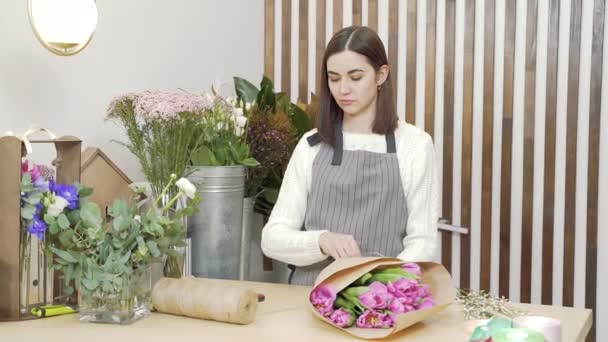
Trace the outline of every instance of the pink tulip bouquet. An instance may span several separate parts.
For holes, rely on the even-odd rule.
[[[320,314],[328,318],[336,326],[346,328],[355,325],[360,328],[389,328],[394,326],[398,314],[402,314],[431,307],[435,304],[428,285],[421,284],[420,279],[423,272],[417,263],[407,263],[399,267],[387,268],[366,273],[348,287],[337,293],[332,289],[331,285],[323,284],[317,287],[311,292],[310,301]]]
[[[406,262],[395,258],[375,257],[340,258],[324,269],[319,275],[309,296],[310,306],[315,316],[327,323],[352,335],[365,339],[371,339],[387,337],[428,318],[443,310],[452,303],[455,295],[450,274],[441,264],[430,262]]]

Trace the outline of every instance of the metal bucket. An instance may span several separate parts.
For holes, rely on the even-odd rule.
[[[245,166],[229,166],[225,167],[196,167],[188,178],[197,188],[202,200],[198,207],[199,211],[192,216],[189,222],[189,228],[191,232],[192,254],[191,268],[193,276],[197,277],[227,279],[239,279],[241,250],[243,209],[244,188],[246,171]]]
[[[245,197],[243,205],[242,232],[241,243],[241,254],[240,261],[239,280],[249,280],[251,242],[251,235],[253,228],[255,218],[254,209],[255,198],[251,197]]]

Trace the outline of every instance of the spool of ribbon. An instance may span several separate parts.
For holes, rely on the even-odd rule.
[[[530,329],[522,328],[515,328],[511,329],[505,330],[498,333],[492,337],[492,342],[545,342],[544,336],[540,333],[536,331]]]
[[[562,326],[561,321],[553,318],[541,316],[521,316],[513,319],[513,327],[518,328],[525,328],[540,332],[544,335],[547,342],[562,342]]]

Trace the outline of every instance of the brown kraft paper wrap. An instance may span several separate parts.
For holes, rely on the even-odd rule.
[[[256,292],[250,289],[236,287],[199,278],[184,278],[180,279],[166,278],[161,278],[155,285],[152,292],[152,302],[155,309],[159,312],[196,318],[236,324],[248,324],[253,322],[256,314],[258,299]]]
[[[398,315],[396,325],[391,328],[358,328],[354,326],[349,328],[341,328],[336,326],[329,320],[316,311],[312,304],[309,305],[315,316],[321,320],[356,337],[364,339],[378,339],[392,335],[417,323],[425,320],[448,307],[453,301],[455,297],[455,291],[450,274],[442,265],[432,262],[416,262],[421,268],[423,273],[420,282],[429,286],[436,305],[429,308]],[[366,273],[376,269],[380,269],[392,267],[398,267],[408,262],[396,258],[380,257],[359,257],[357,258],[343,258],[335,261],[322,270],[315,282],[315,287],[321,284],[329,285],[338,293]]]

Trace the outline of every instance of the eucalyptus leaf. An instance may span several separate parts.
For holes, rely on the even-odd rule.
[[[81,279],[81,282],[87,289],[92,291],[96,289],[100,283],[98,280],[90,279],[84,278],[86,279]]]
[[[68,262],[71,263],[76,263],[78,262],[69,252],[61,250],[51,246],[52,247],[50,247],[53,252],[63,260]]]
[[[70,227],[70,223],[68,219],[65,214],[61,213],[57,218],[57,223],[59,227],[63,230],[65,230],[69,228]]]
[[[103,221],[100,208],[94,203],[86,203],[81,209],[80,214],[82,221],[88,226],[96,228],[101,228]]]
[[[33,205],[39,204],[41,200],[43,195],[41,192],[31,192],[33,193],[29,193],[29,194],[25,199],[26,202]]]
[[[155,241],[147,241],[146,244],[148,248],[148,249],[153,257],[158,257],[162,254],[161,253]]]
[[[21,217],[27,220],[32,220],[36,211],[36,207],[32,205],[25,205],[21,210]]]

